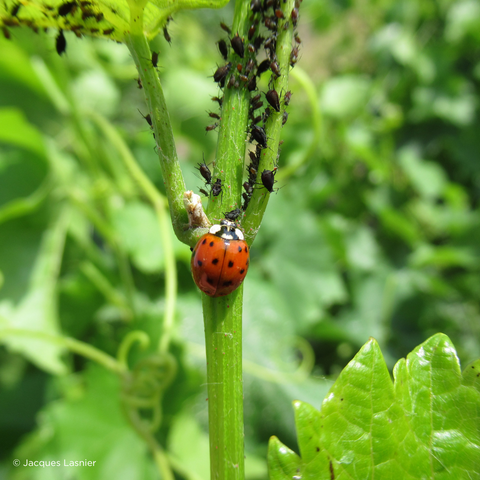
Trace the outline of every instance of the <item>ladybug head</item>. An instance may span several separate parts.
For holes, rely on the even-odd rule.
[[[219,224],[214,225],[210,228],[209,233],[220,237],[226,240],[244,240],[244,236],[241,230],[237,228],[236,223],[225,220],[221,220]]]

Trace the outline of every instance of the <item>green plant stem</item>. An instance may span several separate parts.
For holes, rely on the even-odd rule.
[[[105,368],[118,374],[124,374],[125,371],[120,363],[113,357],[90,345],[70,337],[48,334],[43,332],[20,329],[9,328],[5,329],[0,329],[0,339],[10,335],[38,339],[58,345],[96,362]]]
[[[135,62],[143,87],[157,145],[157,153],[159,158],[170,210],[171,219],[176,236],[183,242],[193,247],[199,236],[198,232],[185,229],[188,222],[187,214],[183,202],[183,196],[186,189],[176,151],[171,124],[161,84],[156,70],[153,66],[151,60],[151,52],[146,38],[142,32],[133,31],[126,37],[126,43]]]
[[[290,67],[290,53],[292,48],[293,26],[288,12],[291,12],[295,5],[295,0],[286,0],[282,5],[282,9],[286,14],[284,19],[279,19],[278,24],[278,32],[276,45],[276,55],[281,74],[277,79],[272,75],[273,81],[270,87],[277,91],[279,97],[283,98],[283,96],[288,89],[288,79]],[[285,106],[282,99],[281,104],[280,112],[277,112],[272,109],[269,117],[266,123],[265,130],[268,139],[267,143],[268,147],[262,151],[258,169],[259,174],[265,170],[273,170],[278,163],[277,158],[279,147],[281,131],[283,124],[283,114],[285,110]],[[265,188],[255,188],[241,226],[245,229],[245,235],[247,242],[251,245],[257,233],[267,206],[270,194]]]
[[[209,419],[210,458],[211,478],[217,480],[244,479],[244,450],[243,405],[242,355],[242,313],[243,285],[227,297],[211,298],[202,293],[205,326]]]
[[[165,261],[166,295],[166,299],[165,312],[161,337],[159,343],[158,349],[159,353],[167,353],[173,332],[177,293],[177,274],[173,244],[170,232],[170,226],[165,199],[145,174],[136,161],[131,151],[121,136],[113,126],[102,116],[94,112],[89,112],[92,118],[119,153],[126,167],[137,184],[151,203],[154,209],[158,220]]]

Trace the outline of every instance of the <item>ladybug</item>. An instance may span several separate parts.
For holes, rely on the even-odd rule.
[[[209,232],[200,238],[193,250],[191,261],[191,268],[194,281],[200,290],[211,297],[218,297],[230,294],[241,285],[247,273],[249,264],[249,248],[244,239],[244,235],[234,222],[223,220],[218,224],[214,225],[210,228]]]

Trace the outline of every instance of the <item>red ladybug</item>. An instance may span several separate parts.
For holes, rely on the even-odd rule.
[[[249,248],[244,239],[243,233],[239,230],[234,222],[223,220],[218,224],[214,225],[210,228],[209,232],[200,238],[193,250],[191,262],[192,274],[195,282],[201,291],[212,297],[228,295],[241,285],[247,273],[249,264]]]

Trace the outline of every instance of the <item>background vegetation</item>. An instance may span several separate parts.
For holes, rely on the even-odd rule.
[[[245,284],[244,327],[246,472],[249,479],[266,479],[266,443],[272,434],[291,446],[296,445],[291,400],[300,399],[318,408],[332,381],[370,335],[377,339],[389,366],[435,332],[444,332],[453,340],[463,366],[480,356],[480,216],[478,210],[480,195],[478,90],[480,79],[480,8],[474,0],[410,2],[304,2],[300,19],[301,56],[289,82],[293,93],[277,177],[282,188],[272,199],[252,252],[251,268]],[[126,48],[111,42],[81,39],[67,33],[67,54],[60,59],[55,51],[55,34],[13,30],[11,40],[0,39],[0,324],[29,325],[35,316],[46,333],[62,332],[114,355],[127,332],[140,328],[159,339],[164,305],[164,256],[155,212],[121,163],[118,142],[107,137],[94,111],[117,129],[150,179],[162,190],[162,180],[149,127],[136,109],[146,113],[134,66]],[[0,473],[12,478],[62,478],[62,470],[13,469],[12,459],[96,459],[100,468],[75,470],[76,478],[157,478],[147,448],[125,421],[118,403],[119,386],[115,376],[77,355],[63,357],[56,345],[10,341],[0,348]],[[214,158],[215,132],[205,135],[205,126],[214,122],[204,112],[216,109],[210,98],[218,93],[211,77],[221,59],[214,43],[223,36],[218,22],[232,20],[231,4],[224,10],[178,14],[170,24],[171,46],[161,37],[154,42],[187,187],[197,192],[202,185],[194,169],[204,153],[207,163]],[[201,300],[189,271],[190,250],[173,236],[179,286],[174,343],[179,370],[164,398],[162,424],[157,438],[185,478],[208,478],[205,373]]]

